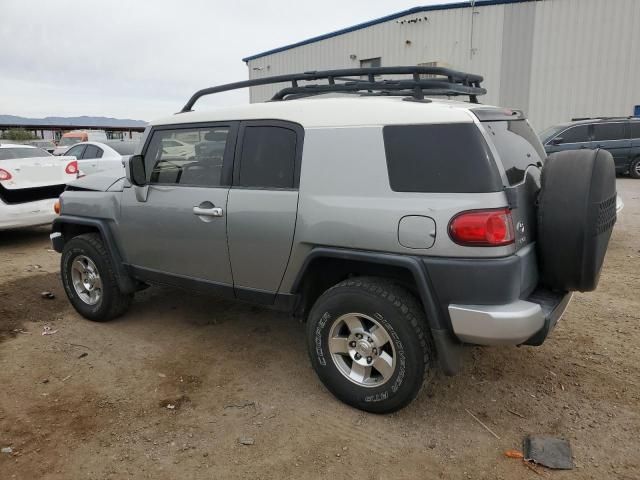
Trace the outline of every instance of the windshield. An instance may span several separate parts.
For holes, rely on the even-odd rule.
[[[508,182],[512,186],[518,184],[523,180],[527,167],[531,165],[541,165],[546,157],[544,148],[526,120],[510,120],[506,121],[492,121],[482,122],[494,144],[497,150],[506,173]]]
[[[80,142],[81,141],[81,137],[63,137],[59,143],[59,146],[71,146],[76,144]]]
[[[128,142],[125,141],[121,142],[115,142],[107,143],[107,145],[114,149],[118,153],[121,155],[132,155],[135,151],[138,146],[138,142]]]
[[[55,148],[55,144],[53,142],[47,141],[34,141],[29,143],[31,144],[31,145],[42,148]]]
[[[32,158],[47,157],[51,156],[47,151],[38,148],[9,147],[11,148],[0,148],[0,160],[9,160],[27,158]]]
[[[543,144],[556,135],[565,128],[567,127],[565,126],[554,126],[545,130],[538,135],[540,139],[540,140]]]

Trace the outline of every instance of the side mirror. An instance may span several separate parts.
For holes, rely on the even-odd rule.
[[[559,145],[563,143],[564,139],[561,137],[554,137],[549,143],[552,145]]]
[[[126,172],[127,178],[133,185],[138,186],[145,186],[147,183],[144,165],[144,157],[141,155],[132,155],[128,161],[128,165],[125,165]]]

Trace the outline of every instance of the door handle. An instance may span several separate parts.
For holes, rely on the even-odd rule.
[[[202,208],[196,205],[193,209],[193,213],[198,216],[219,217],[223,217],[223,209],[220,207]]]

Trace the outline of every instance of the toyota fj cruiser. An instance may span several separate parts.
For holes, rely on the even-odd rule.
[[[163,284],[226,296],[289,311],[306,321],[308,350],[313,367],[326,387],[344,402],[369,412],[390,412],[408,405],[437,366],[447,375],[458,372],[461,345],[541,345],[567,307],[572,292],[595,290],[616,215],[615,169],[611,155],[603,150],[561,152],[546,158],[544,149],[521,112],[477,104],[477,96],[485,93],[479,76],[440,68],[424,67],[382,67],[305,73],[252,80],[198,91],[179,114],[151,123],[138,154],[125,161],[126,178],[91,175],[72,183],[60,198],[61,215],[53,222],[52,244],[61,255],[62,281],[70,302],[81,315],[93,321],[107,321],[125,313],[136,291],[150,284]],[[200,97],[229,89],[291,81],[268,102],[206,112],[190,111]],[[431,99],[427,96],[469,96],[470,102]]]

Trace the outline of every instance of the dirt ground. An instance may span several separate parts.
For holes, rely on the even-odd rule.
[[[243,478],[418,478],[485,479],[546,478],[569,479],[640,479],[640,181],[618,179],[618,188],[626,206],[616,226],[598,291],[576,295],[561,323],[542,347],[467,349],[464,371],[454,378],[438,376],[407,409],[385,417],[363,413],[338,402],[323,388],[308,363],[302,326],[285,315],[260,308],[153,287],[138,295],[132,309],[121,319],[104,325],[83,320],[69,306],[58,278],[59,255],[49,249],[47,228],[0,234],[0,447],[11,447],[12,453],[0,453],[0,479]],[[570,439],[577,468],[572,471],[531,471],[520,461],[503,457],[505,449],[519,449],[526,434],[550,434]],[[501,438],[494,438],[466,412],[467,408]],[[42,291],[53,291],[55,299],[41,299]],[[46,324],[55,334],[41,335]]]

